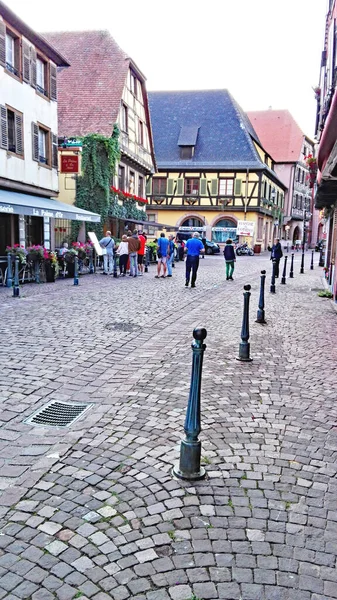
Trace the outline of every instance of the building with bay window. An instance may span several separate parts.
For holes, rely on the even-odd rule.
[[[139,210],[143,210],[145,221],[146,190],[146,181],[156,170],[145,77],[133,60],[121,49],[107,31],[77,31],[77,32],[46,33],[47,40],[66,55],[71,63],[70,69],[61,69],[58,76],[60,179],[60,200],[72,204],[76,202],[76,177],[81,171],[81,137],[90,134],[101,134],[110,138],[115,122],[120,129],[119,141],[121,155],[114,179],[111,184],[117,191],[116,196],[121,207],[128,194],[138,199],[134,202]],[[124,225],[119,218],[112,215],[110,222],[105,225],[119,238],[124,231]],[[64,229],[63,222],[60,228]]]
[[[41,36],[35,33],[0,0],[0,255],[4,255],[6,247],[18,243],[25,245],[44,244],[47,248],[52,246],[53,220],[60,215],[66,219],[78,219],[81,211],[76,211],[63,206],[57,201],[58,189],[57,100],[57,67],[68,68],[68,61]]]
[[[158,171],[147,185],[148,219],[154,222],[164,222],[175,227],[176,231],[187,231],[198,230],[207,238],[222,243],[229,237],[236,238],[238,221],[243,220],[253,223],[253,238],[246,238],[258,251],[265,250],[279,232],[283,214],[285,186],[276,175],[272,158],[264,148],[246,115],[227,90],[206,90],[202,91],[150,92],[149,97],[155,149]]]

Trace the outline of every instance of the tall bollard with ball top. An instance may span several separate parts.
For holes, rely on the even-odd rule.
[[[261,273],[260,292],[256,323],[265,324],[266,324],[264,306],[264,297],[265,287],[266,271],[262,269]]]
[[[146,247],[145,252],[145,265],[144,272],[146,273],[148,272],[149,260],[149,249],[150,248]]]
[[[294,253],[292,253],[291,258],[291,264],[289,276],[291,278],[295,277],[294,276]]]
[[[114,247],[113,254],[113,277],[116,278],[118,277],[117,268],[117,251]]]
[[[6,286],[7,288],[11,288],[13,284],[13,280],[12,263],[12,257],[10,251],[7,255],[7,275]]]
[[[19,282],[19,258],[17,255],[15,258],[15,263],[14,282],[13,293],[13,297],[19,297],[20,293]]]
[[[283,272],[281,280],[281,284],[286,284],[286,275],[287,261],[288,257],[286,256],[284,259],[284,265]]]
[[[244,298],[244,305],[242,326],[241,333],[241,342],[239,346],[239,355],[236,359],[243,362],[252,362],[250,355],[249,331],[249,304],[251,293],[250,294],[251,285],[245,285],[243,294]]]
[[[94,249],[92,248],[90,249],[89,260],[89,273],[92,274],[94,273],[94,264],[93,257]]]
[[[312,250],[311,257],[311,261],[310,270],[314,270],[314,250]]]
[[[276,264],[275,260],[272,260],[272,276],[271,280],[270,293],[276,294],[275,280]]]
[[[78,286],[79,285],[78,268],[78,258],[79,257],[75,256],[74,263],[74,286]]]
[[[182,479],[189,480],[198,480],[205,477],[205,469],[200,465],[201,457],[201,443],[198,439],[201,430],[200,409],[200,398],[203,356],[206,346],[203,342],[208,334],[205,328],[198,328],[193,331],[194,342],[192,344],[193,359],[192,357],[192,369],[190,391],[185,421],[184,428],[186,436],[185,440],[181,440],[180,457],[179,465],[174,466],[172,470],[172,474]]]

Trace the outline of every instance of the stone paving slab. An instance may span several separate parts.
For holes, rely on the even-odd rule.
[[[203,600],[210,599],[322,600],[336,597],[337,447],[336,371],[336,314],[328,303],[310,289],[322,287],[320,269],[299,276],[299,256],[295,257],[295,279],[277,287],[277,295],[266,294],[266,327],[255,324],[260,269],[271,266],[264,256],[238,260],[234,282],[225,283],[222,259],[214,256],[201,261],[196,290],[183,288],[183,265],[178,264],[170,281],[156,281],[151,272],[139,280],[84,277],[76,289],[67,281],[48,286],[28,286],[23,299],[11,299],[8,289],[0,292],[5,322],[0,350],[4,374],[1,378],[0,465],[0,598],[65,599]],[[192,329],[200,325],[208,327],[202,389],[202,460],[208,478],[194,484],[174,479],[170,470],[178,459],[189,387]],[[53,399],[95,402],[92,410],[67,430],[39,428],[22,423],[36,408]],[[251,346],[254,362],[242,364],[236,361],[242,316],[242,283],[252,283],[251,316]]]

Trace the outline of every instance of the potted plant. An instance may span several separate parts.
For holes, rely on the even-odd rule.
[[[12,245],[14,246],[7,246],[6,248],[6,252],[11,254],[13,260],[17,256],[18,256],[21,264],[25,264],[26,263],[27,255],[28,254],[26,249],[25,249],[23,245],[17,244]]]
[[[67,276],[70,277],[74,277],[75,261],[75,257],[78,256],[78,251],[74,248],[70,248],[63,256],[63,258],[66,263]]]
[[[85,259],[87,255],[86,248],[86,244],[84,244],[80,242],[73,242],[72,244],[72,248],[76,251],[79,259],[83,260]]]
[[[27,248],[28,255],[27,256],[28,260],[31,261],[35,262],[40,261],[43,259],[44,255],[44,249],[42,245],[32,245]]]
[[[58,276],[59,270],[59,266],[56,253],[52,251],[48,250],[44,248],[44,262],[46,278],[46,282],[55,282],[55,278]]]

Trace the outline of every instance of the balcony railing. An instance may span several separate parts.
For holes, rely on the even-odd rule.
[[[15,66],[7,62],[6,63],[6,70],[13,74],[17,77],[19,77],[19,70],[15,68]]]

